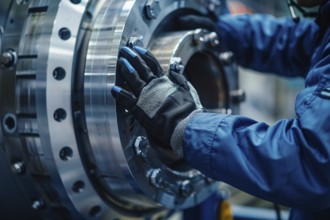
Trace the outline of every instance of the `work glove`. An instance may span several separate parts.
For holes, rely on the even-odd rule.
[[[165,75],[159,63],[153,55],[145,49],[138,47],[131,48],[127,47],[123,47],[120,51],[120,57],[118,63],[118,73],[126,82],[131,91],[126,90],[118,86],[112,87],[112,93],[118,104],[130,112],[140,123],[146,130],[150,142],[160,148],[174,152],[177,157],[176,159],[183,158],[183,152],[182,148],[184,128],[193,114],[203,109],[196,91],[181,73],[170,71],[169,76]]]
[[[190,14],[192,15],[186,15],[178,17],[177,20],[180,26],[185,29],[199,29],[197,28],[205,29],[216,32],[219,35],[218,21],[218,17],[217,17],[210,15],[211,16],[203,15],[196,15]]]

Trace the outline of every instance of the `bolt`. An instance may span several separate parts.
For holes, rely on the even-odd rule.
[[[157,18],[159,15],[161,10],[159,0],[148,0],[145,6],[145,14],[148,19],[157,19]]]
[[[218,0],[209,0],[208,5],[208,10],[212,12],[216,12],[216,11],[220,6],[221,8],[221,2]]]
[[[170,71],[173,71],[177,73],[182,73],[184,69],[184,65],[182,65],[182,61],[181,57],[172,57],[171,59],[169,69],[170,67]]]
[[[204,33],[203,33],[202,29],[196,29],[193,34],[192,39],[192,43],[197,46],[198,45],[204,42],[205,41],[204,37]]]
[[[160,185],[162,181],[161,177],[160,179],[161,170],[159,169],[153,169],[150,174],[149,177],[150,182],[153,186],[160,187]]]
[[[3,67],[7,67],[7,68],[11,67],[15,64],[17,59],[17,55],[15,51],[11,50],[6,50],[8,51],[3,52],[1,56],[1,66]]]
[[[204,36],[204,41],[206,42],[212,47],[218,46],[220,43],[218,36],[216,32],[212,32]]]
[[[234,55],[231,51],[227,51],[227,52],[220,53],[219,57],[222,62],[227,65],[232,64],[234,61]]]
[[[25,166],[24,162],[20,161],[13,163],[11,167],[11,170],[14,174],[19,175],[20,175],[24,174],[25,170]]]
[[[138,136],[135,140],[134,142],[134,146],[135,152],[137,155],[138,156],[145,161],[146,161],[147,153],[149,146],[149,144],[147,138],[142,136]]]
[[[190,195],[193,190],[193,188],[189,180],[186,180],[182,182],[180,188],[180,192],[182,196],[186,197]]]
[[[16,3],[19,5],[24,5],[28,3],[28,0],[16,0]]]
[[[32,203],[31,207],[35,210],[39,210],[45,208],[45,203],[43,201],[39,200],[34,200]]]
[[[131,47],[136,46],[143,47],[144,45],[143,40],[143,36],[138,36],[136,37],[130,37],[128,45]]]

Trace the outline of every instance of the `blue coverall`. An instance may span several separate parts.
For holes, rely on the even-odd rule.
[[[263,15],[222,16],[218,24],[221,38],[236,55],[239,65],[263,72],[269,72],[288,77],[305,77],[305,87],[297,97],[295,105],[296,118],[280,120],[272,126],[241,116],[216,114],[212,113],[198,113],[194,115],[187,125],[184,135],[184,156],[191,166],[201,171],[208,176],[236,187],[258,197],[294,208],[291,214],[291,219],[330,219],[330,69],[330,0],[321,7],[317,21],[303,20],[296,24],[290,19],[276,19],[271,16]]]

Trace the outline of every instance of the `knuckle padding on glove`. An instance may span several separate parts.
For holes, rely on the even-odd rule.
[[[171,145],[172,136],[176,126],[192,112],[196,110],[196,106],[191,96],[189,91],[179,87],[176,91],[166,97],[165,101],[157,108],[158,110],[154,117],[150,118],[142,108],[142,111],[138,110],[138,106],[131,112],[136,115],[142,125],[152,129],[148,129],[148,134],[157,140],[159,140],[164,143],[165,143],[168,148],[173,148]]]
[[[191,94],[189,88],[184,88],[177,85],[170,80],[167,76],[162,76],[164,77],[157,78],[151,81],[142,91],[135,106],[131,111],[139,120],[142,126],[148,127],[148,134],[166,144],[167,147],[172,148],[171,143],[171,138],[175,128],[179,122],[189,116],[189,114],[197,108],[194,99]]]
[[[141,92],[139,99],[137,103],[137,106],[141,109],[151,118],[156,114],[158,110],[165,101],[169,95],[170,95],[176,91],[176,85],[171,82],[166,76],[162,76],[164,77],[157,78],[153,80],[146,86],[145,86]]]

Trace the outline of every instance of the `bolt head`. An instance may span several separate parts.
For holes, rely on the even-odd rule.
[[[139,36],[135,37],[131,37],[129,40],[129,46],[133,47],[134,46],[143,47],[144,45],[143,40],[143,36]]]
[[[157,19],[157,18],[159,15],[161,10],[159,0],[148,0],[145,6],[145,14],[148,19]]]
[[[228,51],[226,52],[224,52],[219,55],[220,60],[224,63],[224,64],[229,65],[233,63],[234,55],[232,52]]]
[[[16,162],[11,165],[11,170],[14,174],[19,175],[20,175],[24,174],[25,170],[25,166],[24,162],[20,161]]]
[[[14,65],[16,61],[16,54],[15,52],[11,50],[8,50],[6,51],[1,54],[1,58],[0,61],[2,66],[5,67],[9,68],[10,67]]]
[[[161,170],[159,169],[153,169],[150,173],[149,177],[150,183],[154,186],[159,187],[162,181],[161,176]]]
[[[203,44],[205,41],[205,33],[203,29],[196,29],[193,34],[192,39],[192,43],[197,46],[198,45]]]
[[[169,70],[172,71],[179,73],[182,73],[184,69],[184,65],[182,63],[182,58],[180,57],[172,57],[170,61]]]
[[[217,10],[217,9],[221,7],[221,4],[220,0],[209,0],[208,7],[207,5],[208,10],[213,12]]]
[[[185,197],[190,195],[193,190],[193,188],[190,181],[188,180],[186,180],[181,183],[180,191],[181,195]]]
[[[41,200],[34,200],[31,205],[31,207],[35,210],[40,210],[45,208],[45,203]]]
[[[205,36],[205,41],[210,45],[208,46],[214,47],[218,46],[220,43],[218,36],[216,32],[212,32],[210,33]]]
[[[148,149],[149,149],[149,143],[146,137],[140,136],[138,136],[135,140],[133,145],[134,145],[135,152],[137,156],[138,156],[142,159],[146,161]]]

